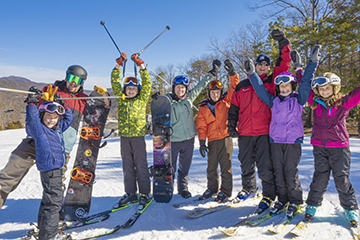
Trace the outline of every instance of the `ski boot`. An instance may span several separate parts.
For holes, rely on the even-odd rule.
[[[93,173],[89,171],[81,169],[82,168],[75,167],[71,172],[71,178],[84,184],[84,185],[88,185],[90,186],[93,184],[94,180],[95,177]]]
[[[271,207],[269,211],[270,211],[270,215],[272,215],[276,214],[284,208],[287,204],[283,204],[282,202],[278,201],[273,205],[275,206]]]
[[[199,200],[203,200],[213,197],[216,193],[213,192],[209,189],[207,189],[199,198]]]
[[[217,196],[215,200],[216,202],[221,203],[227,201],[228,199],[227,195],[222,191],[220,191]]]
[[[119,202],[114,205],[113,206],[114,210],[115,209],[122,207],[126,205],[130,202],[133,204],[137,203],[138,201],[137,194],[133,193],[128,194],[126,193],[125,195],[120,198]]]
[[[82,127],[80,131],[80,137],[84,139],[93,139],[97,140],[101,139],[100,132],[100,126],[95,126],[91,127]]]
[[[289,204],[286,214],[287,218],[292,218],[299,209],[300,208],[299,205],[297,205],[293,203]]]
[[[349,223],[351,227],[357,227],[359,222],[359,218],[357,210],[348,210],[344,209],[347,220]]]
[[[244,201],[251,197],[254,197],[255,195],[255,193],[251,193],[248,191],[244,189],[242,189],[238,194],[234,200],[237,202]]]
[[[257,214],[260,214],[269,208],[272,202],[272,200],[271,199],[267,197],[263,197],[258,206],[257,211],[256,209]]]
[[[140,194],[139,199],[139,204],[138,209],[140,210],[144,208],[149,202],[151,199],[150,194]]]
[[[305,214],[305,218],[307,221],[311,220],[314,216],[318,207],[318,206],[307,205]]]

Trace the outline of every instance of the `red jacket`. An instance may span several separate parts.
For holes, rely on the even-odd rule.
[[[228,125],[229,128],[235,128],[237,127],[239,135],[244,136],[256,136],[269,134],[269,126],[271,118],[271,110],[266,104],[259,99],[248,78],[243,80],[237,85],[231,101],[231,106],[229,110]],[[274,69],[272,75],[263,75],[259,77],[264,81],[264,85],[268,92],[274,95],[276,94],[276,87],[273,80],[279,73],[289,70],[291,60],[290,55],[291,50],[289,45],[287,45],[281,49],[280,56]]]
[[[198,136],[199,140],[206,140],[207,136],[209,141],[217,140],[222,139],[229,136],[227,129],[228,119],[228,111],[230,107],[232,96],[236,86],[240,82],[238,74],[230,76],[231,85],[223,99],[215,104],[215,117],[207,105],[208,99],[205,100],[198,104],[201,106],[198,113],[196,121],[198,132]]]

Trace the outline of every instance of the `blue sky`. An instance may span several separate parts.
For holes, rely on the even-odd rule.
[[[88,72],[88,79],[85,85],[85,89],[92,89],[94,85],[110,87],[110,73],[119,54],[100,22],[103,21],[122,52],[123,51],[129,56],[133,53],[140,51],[169,25],[171,29],[166,32],[141,54],[141,58],[154,70],[159,66],[165,66],[170,63],[176,64],[185,64],[190,58],[209,53],[208,46],[212,36],[222,40],[226,39],[231,31],[235,30],[260,18],[259,13],[248,10],[245,4],[249,1],[239,0],[225,0],[221,1],[209,0],[134,0],[130,1],[110,0],[71,0],[50,0],[46,1],[34,0],[3,0],[0,4],[0,77],[6,77],[11,75],[25,77],[33,81],[51,83],[55,80],[64,78],[67,67],[74,64],[78,64],[84,67]],[[129,62],[126,72],[133,72],[133,63]]]

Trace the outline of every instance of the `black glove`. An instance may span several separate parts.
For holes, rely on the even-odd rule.
[[[236,75],[236,73],[235,68],[233,63],[230,59],[226,59],[224,62],[225,66],[224,67],[230,76],[232,76]]]
[[[154,93],[151,97],[153,98],[151,99],[157,100],[160,95],[160,92],[158,92]]]
[[[285,39],[285,34],[282,30],[278,29],[276,29],[272,31],[271,34],[272,38],[277,41],[281,41],[281,40]]]
[[[301,68],[305,66],[302,63],[300,55],[296,50],[294,50],[290,52],[290,56],[294,64],[294,65],[293,69],[295,70],[296,68],[301,67]]]
[[[207,141],[203,140],[199,140],[200,144],[200,153],[202,157],[205,157],[206,155],[205,151],[206,152],[208,152],[208,148],[205,143]]]
[[[310,55],[310,60],[313,62],[319,62],[320,57],[321,55],[321,51],[322,45],[320,45],[316,44],[312,49]]]
[[[39,100],[38,98],[43,94],[42,91],[34,86],[33,86],[27,91],[34,92],[34,94],[28,94],[28,95],[24,102],[28,104],[33,103],[38,106]]]
[[[54,101],[55,101],[60,104],[65,108],[69,108],[68,107],[64,101],[59,93],[55,93],[54,97]]]
[[[239,134],[235,128],[231,128],[229,126],[228,130],[228,133],[230,137],[235,138],[239,137]]]
[[[213,60],[212,64],[212,68],[209,72],[214,76],[216,76],[217,73],[219,68],[220,68],[221,64],[220,60],[216,59],[214,60]]]
[[[249,59],[245,61],[244,64],[245,65],[245,69],[248,75],[253,75],[251,74],[255,73],[255,66],[252,60],[250,59]]]

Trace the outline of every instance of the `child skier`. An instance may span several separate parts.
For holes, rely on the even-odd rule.
[[[125,194],[113,208],[119,208],[131,202],[135,202],[139,201],[139,207],[144,207],[150,200],[150,179],[148,169],[146,149],[145,139],[146,129],[146,104],[149,98],[151,91],[151,81],[149,73],[144,65],[144,61],[138,57],[138,54],[134,54],[130,57],[139,68],[142,81],[142,86],[139,80],[134,77],[129,77],[125,78],[123,88],[121,87],[120,78],[120,68],[128,58],[124,52],[120,56],[116,61],[117,64],[113,70],[111,76],[111,84],[115,96],[121,96],[125,94],[127,98],[125,99],[118,98],[118,122],[120,139],[121,155],[123,163]],[[137,183],[140,194],[138,199],[137,193]]]
[[[62,206],[63,194],[62,182],[63,168],[66,158],[63,136],[62,134],[71,124],[73,120],[73,114],[63,101],[56,102],[52,101],[47,101],[40,105],[39,109],[36,107],[39,102],[38,98],[41,91],[36,91],[38,94],[29,94],[25,101],[28,105],[26,107],[26,133],[35,140],[36,156],[36,165],[40,173],[41,181],[43,189],[43,194],[39,211],[38,216],[39,240],[54,239],[59,232],[58,226],[59,218],[59,212]],[[29,91],[35,91],[31,87]]]
[[[303,203],[301,184],[298,177],[298,171],[297,167],[301,158],[301,144],[303,141],[304,132],[302,120],[303,105],[306,103],[311,91],[311,83],[319,61],[321,46],[315,45],[311,53],[310,61],[302,78],[298,92],[295,92],[297,85],[297,81],[295,75],[290,72],[282,72],[274,79],[278,96],[274,96],[267,91],[258,75],[255,72],[255,68],[253,63],[250,59],[245,62],[245,68],[250,77],[251,82],[259,98],[271,108],[272,115],[269,132],[271,152],[271,157],[274,169],[276,189],[277,189],[278,200],[270,210],[270,214],[276,214],[286,206],[289,201],[289,205],[286,214],[288,218],[292,218],[299,209],[299,205]]]
[[[351,156],[349,145],[349,135],[346,128],[345,121],[350,109],[360,103],[360,86],[355,87],[351,92],[344,96],[340,93],[341,85],[341,79],[333,73],[326,72],[316,77],[312,82],[312,87],[313,91],[308,100],[313,112],[313,124],[311,140],[313,146],[314,164],[315,168],[309,194],[306,203],[308,204],[305,216],[307,220],[312,219],[317,209],[321,204],[324,194],[326,190],[331,172],[339,195],[340,203],[346,213],[346,217],[350,225],[357,226],[359,221],[358,212],[358,204],[355,194],[355,190],[349,179]]]
[[[233,144],[232,139],[227,132],[228,112],[231,103],[231,99],[236,86],[240,82],[239,77],[235,70],[233,63],[228,58],[224,63],[230,77],[231,85],[227,92],[223,95],[223,85],[220,81],[216,80],[210,82],[207,87],[208,93],[208,98],[198,104],[200,108],[198,113],[196,122],[198,131],[198,136],[200,144],[200,152],[203,158],[206,156],[205,152],[208,152],[207,181],[207,189],[199,199],[204,199],[209,198],[218,193],[215,201],[220,202],[224,202],[230,197],[231,197],[233,184],[232,179],[232,158]],[[221,174],[221,189],[218,194],[219,184],[218,164],[220,164]],[[206,145],[206,138],[208,138],[208,148]]]
[[[171,136],[171,155],[173,171],[173,179],[175,179],[176,166],[177,162],[178,154],[180,154],[179,159],[179,164],[177,184],[178,192],[183,198],[188,198],[192,196],[188,189],[188,175],[192,159],[194,144],[194,138],[196,135],[196,127],[193,118],[193,111],[192,113],[193,102],[210,81],[213,76],[215,76],[221,64],[221,62],[217,59],[212,62],[212,68],[206,76],[190,91],[188,91],[189,81],[185,76],[176,76],[172,82],[172,91],[166,95],[170,100],[172,105],[171,121],[173,132]]]

